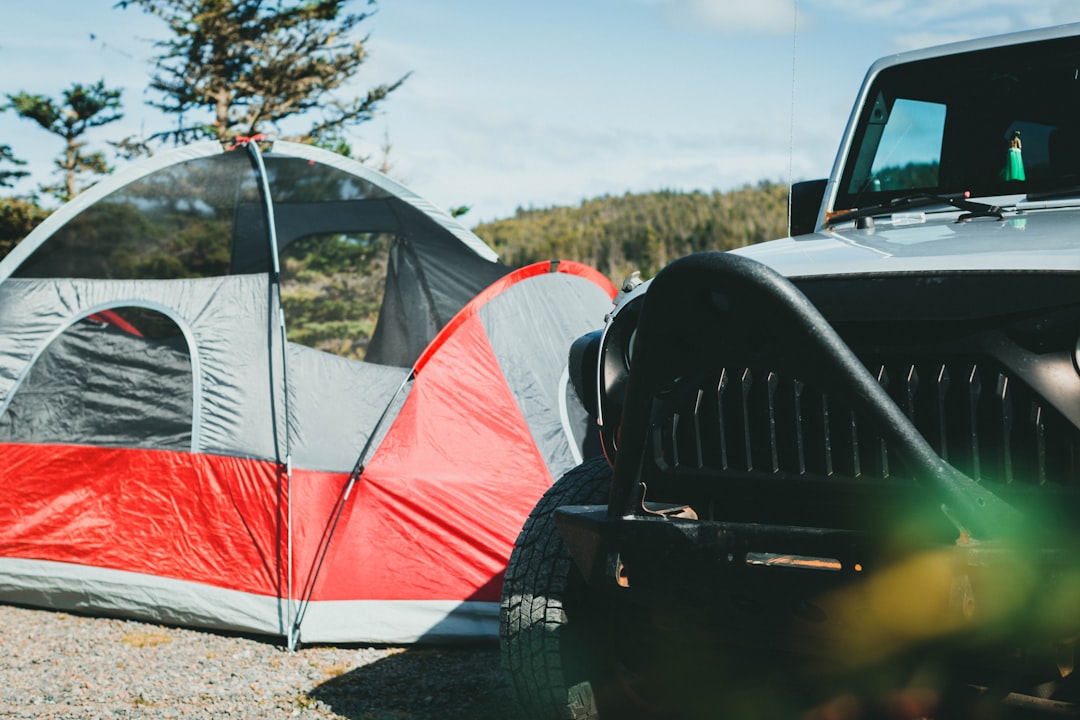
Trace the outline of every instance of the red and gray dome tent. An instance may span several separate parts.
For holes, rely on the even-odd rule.
[[[587,419],[567,388],[565,369],[569,342],[600,324],[614,293],[609,281],[587,267],[565,260],[510,270],[478,237],[413,193],[356,162],[309,146],[277,142],[264,155],[253,142],[227,152],[215,143],[195,144],[116,174],[59,209],[0,262],[0,601],[124,616],[185,625],[276,635],[295,642],[408,642],[494,635],[501,577],[513,540],[538,495],[584,453]],[[349,318],[349,310],[370,305],[371,313]]]

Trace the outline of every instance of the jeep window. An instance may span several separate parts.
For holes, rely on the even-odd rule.
[[[833,211],[878,205],[914,192],[943,195],[970,193],[972,197],[998,197],[1050,191],[1080,184],[1080,38],[1067,38],[1036,44],[1004,47],[939,57],[883,69],[874,79],[858,120],[850,154],[842,175]],[[1019,178],[1009,169],[1010,158],[1022,161],[1023,172]],[[1010,145],[1019,130],[1019,157],[1011,156]]]
[[[907,190],[936,187],[938,183],[938,172],[945,121],[946,106],[942,104],[904,98],[899,98],[893,102],[891,111],[885,110],[883,98],[878,100],[884,119],[876,148],[871,148],[869,132],[863,151],[872,161],[868,177],[855,176],[850,190],[855,193],[868,184],[874,191]]]

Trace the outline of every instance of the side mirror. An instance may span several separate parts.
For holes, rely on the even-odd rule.
[[[789,199],[790,219],[789,233],[792,237],[810,233],[814,231],[818,215],[824,196],[827,183],[826,178],[795,183],[791,187]]]

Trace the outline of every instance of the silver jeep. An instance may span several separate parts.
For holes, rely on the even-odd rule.
[[[981,39],[887,57],[872,65],[859,92],[830,177],[792,188],[790,237],[728,253],[706,252],[682,258],[622,297],[602,332],[579,340],[570,356],[577,389],[597,418],[605,454],[565,474],[540,501],[521,533],[507,571],[502,607],[501,652],[517,696],[536,718],[709,717],[1024,717],[1080,714],[1073,645],[1080,634],[1080,126],[1080,25]]]

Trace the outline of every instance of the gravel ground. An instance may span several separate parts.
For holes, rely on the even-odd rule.
[[[352,720],[519,720],[494,645],[419,647],[311,647],[292,652],[265,640],[155,625],[119,619],[86,617],[59,612],[0,605],[0,717],[8,719],[49,718],[345,718]]]

